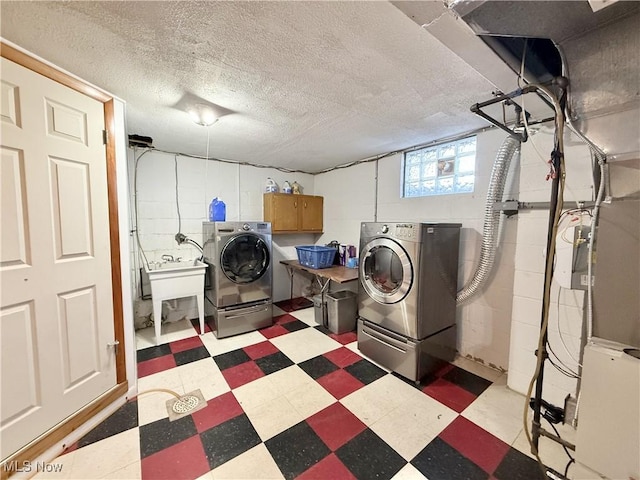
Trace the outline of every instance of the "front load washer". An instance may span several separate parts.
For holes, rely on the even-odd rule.
[[[414,223],[377,222],[361,224],[359,271],[358,310],[358,348],[366,355],[380,364],[414,381],[418,381],[441,362],[454,360],[456,345],[456,303],[459,241],[461,224],[439,223]]]
[[[218,339],[273,325],[272,292],[272,247],[271,224],[267,222],[203,222],[203,255],[208,267],[211,288],[206,294],[208,301],[207,312],[213,320],[211,327]]]

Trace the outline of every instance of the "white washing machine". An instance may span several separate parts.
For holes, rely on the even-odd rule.
[[[371,359],[409,379],[417,381],[444,361],[453,361],[456,349],[456,303],[459,241],[461,224],[427,223],[376,223],[361,224],[359,271],[358,312],[358,348]]]
[[[272,296],[272,247],[271,224],[267,222],[203,222],[203,255],[208,267],[211,289],[205,292],[207,300],[206,312],[213,320],[211,327],[218,339],[266,327],[273,324]]]

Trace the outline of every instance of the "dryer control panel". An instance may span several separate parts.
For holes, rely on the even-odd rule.
[[[417,231],[414,224],[395,224],[395,237],[401,239],[412,239],[416,237]]]
[[[363,223],[361,226],[361,237],[383,236],[400,240],[418,241],[420,237],[421,227],[421,223],[394,223],[372,222],[370,223]]]
[[[389,237],[401,239],[415,239],[418,230],[415,224],[407,223],[400,223],[398,224],[382,224],[376,234],[381,235],[379,234],[385,235]]]

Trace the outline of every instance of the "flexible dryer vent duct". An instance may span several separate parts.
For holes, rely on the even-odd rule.
[[[509,135],[499,149],[492,170],[486,200],[482,242],[481,247],[480,260],[477,268],[470,281],[458,292],[457,303],[461,304],[473,296],[486,281],[491,273],[494,262],[497,245],[501,215],[501,211],[494,211],[493,207],[495,202],[501,202],[507,177],[512,159],[519,151],[520,141]]]

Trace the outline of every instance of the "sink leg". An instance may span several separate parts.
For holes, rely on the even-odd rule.
[[[204,335],[204,293],[203,293],[196,295],[197,299],[197,303],[199,316],[200,330],[200,335]]]
[[[153,307],[154,324],[155,334],[155,341],[156,345],[159,345],[161,334],[162,309],[162,300],[158,299],[152,299]]]

